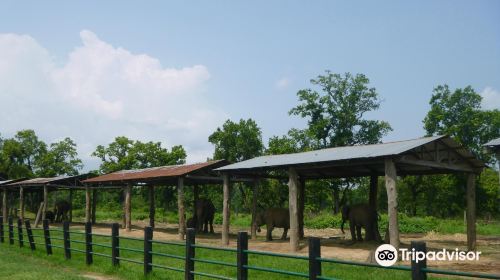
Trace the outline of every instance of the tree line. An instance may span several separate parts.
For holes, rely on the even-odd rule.
[[[286,135],[274,136],[264,143],[261,129],[253,119],[227,120],[207,138],[214,147],[213,159],[226,159],[232,162],[246,160],[257,156],[290,153],[350,145],[379,143],[392,129],[388,121],[367,118],[369,113],[378,110],[382,103],[376,88],[370,86],[370,80],[363,74],[340,74],[327,71],[311,81],[311,88],[297,91],[298,104],[289,110],[289,115],[301,117],[307,121],[306,127],[290,129]],[[429,104],[430,109],[422,121],[426,136],[449,135],[469,149],[481,159],[492,166],[495,159],[483,150],[482,145],[492,139],[500,137],[500,110],[482,110],[481,105],[482,97],[471,87],[451,89],[446,85],[439,85],[434,88]],[[33,130],[21,130],[14,137],[5,139],[0,136],[0,178],[7,179],[75,175],[82,170],[82,162],[78,157],[74,141],[69,138],[50,144],[42,142]],[[461,215],[465,204],[465,177],[458,175],[432,175],[428,176],[407,176],[399,179],[398,186],[400,211],[409,215],[428,215],[446,217]],[[167,149],[158,142],[143,142],[120,136],[106,146],[99,145],[92,155],[100,159],[101,163],[98,173],[106,173],[126,169],[133,169],[186,163],[186,152],[181,145]],[[336,179],[311,181],[306,184],[306,211],[311,213],[324,210],[338,213],[344,203],[367,202],[369,183],[366,178]],[[496,172],[486,168],[478,179],[478,214],[483,215],[500,215],[498,176]],[[268,180],[263,182],[263,190],[260,195],[259,206],[263,208],[271,206],[287,206],[286,182]],[[235,210],[245,212],[249,210],[251,202],[250,188],[241,183],[236,184],[232,199]],[[158,202],[165,207],[174,206],[176,193],[173,189],[165,188],[158,191]],[[219,188],[203,188],[202,195],[212,198],[216,203],[222,200]],[[379,209],[386,209],[385,191],[379,193]],[[135,190],[145,196],[141,190]]]

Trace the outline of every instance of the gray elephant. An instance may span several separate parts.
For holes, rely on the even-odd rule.
[[[344,234],[344,224],[346,220],[349,220],[351,236],[353,241],[361,241],[363,240],[361,232],[361,227],[365,228],[366,237],[373,234],[373,238],[378,242],[381,242],[381,238],[380,234],[378,230],[378,216],[376,211],[372,211],[368,204],[356,204],[358,205],[347,206],[349,205],[344,206],[342,210],[342,219],[341,230]],[[371,238],[365,238],[370,240]]]
[[[55,204],[54,211],[55,221],[56,223],[61,222],[64,220],[68,220],[69,218],[68,214],[71,208],[71,206],[69,202],[64,200],[57,200]]]
[[[284,240],[286,239],[288,230],[290,228],[289,221],[290,223],[289,208],[270,208],[266,210],[257,214],[255,220],[255,224],[257,227],[257,231],[260,232],[260,226],[266,224],[267,231],[266,238],[267,242],[272,240],[272,232],[274,228],[283,228],[284,230],[281,239]]]
[[[214,205],[211,200],[207,199],[199,199],[196,203],[196,212],[194,216],[187,221],[187,228],[194,228],[196,225],[196,231],[199,232],[203,231],[204,233],[208,233],[208,228],[210,225],[210,233],[214,233],[213,226],[214,215],[216,210]]]

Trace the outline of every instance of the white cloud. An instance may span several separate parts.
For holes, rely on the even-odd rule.
[[[204,87],[210,75],[206,67],[202,65],[196,65],[180,69],[163,67],[159,60],[146,54],[134,54],[123,48],[118,48],[100,39],[92,31],[84,30],[80,33],[82,44],[69,53],[67,60],[62,66],[57,66],[53,55],[30,36],[14,34],[0,34],[0,131],[4,136],[25,128],[34,128],[47,142],[67,136],[74,138],[79,145],[81,157],[95,169],[97,162],[89,156],[96,145],[109,143],[115,136],[124,135],[134,139],[161,141],[167,146],[181,144],[188,148],[188,161],[205,160],[210,154],[211,146],[207,141],[208,135],[227,117],[224,113],[210,107],[209,102],[203,96]]]
[[[483,98],[482,103],[482,108],[487,110],[494,109],[500,109],[500,92],[490,87],[486,87],[480,94]]]
[[[286,77],[283,77],[275,82],[275,87],[280,90],[283,90],[289,87],[291,81]]]

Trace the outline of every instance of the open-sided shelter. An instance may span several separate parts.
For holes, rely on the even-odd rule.
[[[483,145],[487,148],[488,152],[489,151],[496,156],[497,161],[499,165],[499,181],[500,179],[500,138],[496,138],[498,139],[494,139]]]
[[[82,175],[68,176],[62,176],[46,178],[36,178],[24,180],[20,180],[3,185],[3,200],[7,201],[7,191],[19,191],[19,201],[20,219],[24,221],[25,207],[24,202],[25,192],[43,192],[43,204],[39,211],[35,224],[38,226],[39,218],[44,219],[48,208],[48,196],[49,192],[59,190],[69,190],[69,194],[68,201],[71,205],[69,214],[70,222],[72,218],[72,208],[73,192],[74,190],[83,188],[82,180],[86,179],[92,176],[91,174],[80,174]],[[3,215],[6,216],[6,202],[4,205]]]
[[[149,197],[149,212],[150,226],[154,227],[155,204],[154,203],[154,190],[155,186],[177,186],[178,198],[179,228],[179,237],[183,240],[185,233],[185,227],[184,190],[184,185],[190,185],[194,187],[195,202],[197,199],[197,186],[205,184],[218,184],[222,182],[222,178],[212,170],[228,164],[226,160],[217,160],[200,163],[165,166],[142,169],[128,170],[119,171],[92,178],[84,181],[87,192],[87,210],[88,212],[90,201],[90,189],[96,189],[110,187],[117,187],[123,189],[125,199],[124,199],[125,229],[131,230],[131,190],[132,186],[148,187]]]
[[[376,211],[377,177],[384,176],[388,200],[389,227],[390,243],[397,248],[399,247],[399,237],[397,193],[396,181],[398,176],[407,175],[417,175],[459,173],[467,173],[467,241],[469,250],[473,250],[476,245],[476,215],[475,176],[481,172],[484,163],[450,137],[446,136],[435,136],[409,140],[369,145],[360,145],[332,148],[299,153],[278,155],[263,156],[222,167],[215,170],[223,173],[224,185],[223,243],[228,244],[229,220],[229,190],[230,178],[235,176],[253,178],[275,178],[276,171],[287,172],[288,176],[290,223],[290,243],[292,251],[298,251],[300,234],[303,229],[304,193],[305,180],[358,177],[370,177],[370,184],[369,205]],[[254,187],[254,202],[257,198],[256,186]],[[255,236],[255,228],[252,226],[252,235]]]

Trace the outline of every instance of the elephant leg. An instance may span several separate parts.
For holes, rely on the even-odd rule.
[[[282,240],[286,240],[288,229],[289,228],[284,228],[283,233],[281,238]]]
[[[204,233],[208,233],[208,226],[209,222],[208,219],[205,219],[204,226]]]
[[[352,239],[352,241],[356,242],[354,241],[358,240],[356,238],[355,228],[355,224],[354,223],[350,221],[350,231]]]
[[[271,226],[267,226],[266,242],[267,241],[272,241],[272,232],[274,227]]]
[[[357,236],[358,241],[363,241],[363,239],[361,233],[361,226],[356,226],[356,230]]]
[[[213,224],[213,219],[211,219],[210,222],[210,233],[214,234],[212,233],[214,233]]]

